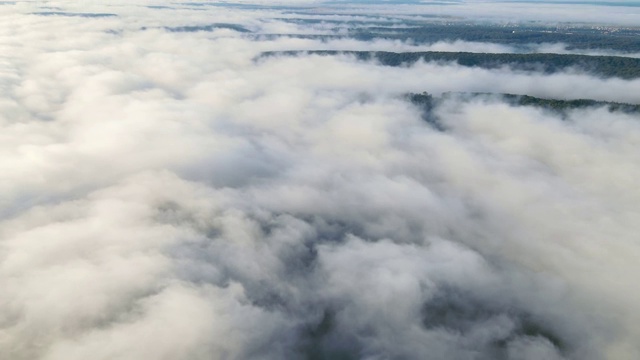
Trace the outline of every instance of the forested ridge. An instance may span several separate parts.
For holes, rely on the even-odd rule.
[[[563,43],[568,45],[568,49],[608,49],[629,52],[640,52],[640,38],[638,34],[640,30],[636,29],[617,29],[611,32],[606,32],[585,28],[560,29],[549,27],[504,26],[472,25],[458,24],[454,25],[430,24],[409,28],[401,29],[390,27],[373,27],[362,29],[355,29],[350,32],[350,36],[363,40],[369,40],[375,38],[382,38],[404,40],[410,39],[418,43],[430,43],[440,41],[452,41],[459,40],[479,42],[489,42],[513,45],[550,43]]]
[[[287,19],[287,21],[299,24],[318,23],[330,24],[335,26],[334,30],[341,30],[340,25],[350,27],[345,35],[316,35],[300,34],[287,36],[310,38],[353,38],[358,40],[367,41],[377,39],[385,39],[407,41],[419,44],[426,44],[444,41],[449,42],[458,40],[476,42],[498,43],[525,49],[531,44],[565,44],[568,50],[577,49],[587,50],[604,49],[626,52],[640,52],[640,27],[619,27],[595,28],[591,26],[574,26],[570,27],[534,25],[502,25],[451,23],[455,19],[447,19],[445,23],[438,22],[428,23],[406,20],[402,23],[408,27],[398,27],[390,23],[385,24],[374,20],[365,22],[373,26],[364,26],[353,22],[336,20],[332,21],[308,19]]]
[[[439,96],[435,96],[426,92],[421,93],[413,93],[405,95],[406,99],[415,105],[419,106],[424,112],[429,113],[443,100],[454,98],[471,100],[482,98],[498,97],[510,104],[516,106],[529,106],[542,108],[563,114],[570,110],[593,107],[604,107],[611,112],[622,112],[630,114],[640,114],[640,104],[632,104],[615,102],[601,101],[590,99],[577,99],[569,100],[542,98],[526,95],[499,93],[473,92],[448,92],[444,93]]]
[[[308,54],[329,56],[342,54],[355,56],[359,60],[367,61],[374,60],[385,66],[395,66],[410,65],[419,61],[432,62],[455,62],[462,66],[492,69],[509,66],[516,70],[531,71],[537,71],[550,74],[575,68],[584,71],[603,77],[616,77],[624,79],[640,78],[640,59],[636,58],[612,56],[598,56],[567,54],[537,53],[520,54],[506,53],[439,52],[408,52],[350,51],[319,50],[317,51],[292,51],[263,53],[263,56]]]
[[[610,112],[620,112],[637,116],[640,115],[640,104],[632,104],[613,102],[600,101],[589,99],[561,100],[559,99],[548,99],[525,95],[498,93],[468,92],[447,92],[437,96],[425,92],[421,93],[412,93],[404,95],[404,99],[410,102],[421,110],[421,115],[422,119],[438,130],[443,131],[447,128],[435,109],[444,101],[448,99],[465,100],[470,101],[476,99],[499,99],[513,106],[526,106],[544,109],[559,114],[562,118],[566,118],[567,112],[575,109],[596,108],[605,108]]]

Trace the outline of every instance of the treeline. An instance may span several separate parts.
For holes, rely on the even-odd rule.
[[[440,96],[435,96],[426,92],[418,94],[416,93],[407,94],[406,99],[423,110],[426,116],[430,115],[435,107],[442,101],[453,97],[457,97],[469,100],[482,97],[498,97],[510,104],[516,106],[529,106],[542,108],[563,114],[570,110],[587,108],[592,107],[603,107],[612,112],[622,112],[632,114],[640,114],[640,104],[633,104],[583,99],[567,100],[542,98],[525,95],[521,95],[501,93],[465,92],[448,92],[444,93]]]
[[[560,111],[591,107],[606,107],[610,111],[618,111],[630,113],[640,113],[640,104],[633,104],[603,101],[588,99],[576,99],[572,100],[550,99],[536,97],[525,95],[521,95],[502,93],[470,92],[445,92],[439,97],[434,96],[426,92],[418,94],[412,93],[407,95],[407,99],[413,103],[430,109],[434,107],[437,101],[455,96],[463,97],[469,99],[480,97],[498,96],[513,105],[542,107],[552,110]]]
[[[397,27],[398,23],[391,25],[382,24],[378,21],[359,22],[319,19],[287,19],[288,22],[307,24],[322,23],[334,25],[334,30],[341,30],[340,25],[348,27],[348,32],[343,35],[272,34],[269,36],[278,37],[282,36],[326,40],[342,38],[351,38],[364,41],[379,39],[410,41],[417,44],[429,44],[442,41],[451,42],[458,40],[474,42],[485,42],[509,45],[526,51],[531,45],[564,43],[569,50],[577,49],[584,50],[612,50],[629,53],[635,53],[640,52],[640,28],[623,28],[606,30],[583,27],[562,28],[547,26],[514,26],[449,23],[435,23],[427,24],[404,19],[403,24],[409,27]],[[363,23],[374,26],[362,26]]]
[[[243,33],[249,33],[252,31],[242,26],[237,24],[227,23],[213,23],[215,24],[201,25],[178,26],[174,27],[162,27],[165,31],[172,32],[212,32],[219,29],[226,29],[235,31]],[[141,30],[144,31],[148,29],[147,27],[142,27]]]
[[[640,77],[640,58],[609,56],[595,56],[568,54],[535,53],[525,54],[501,53],[440,52],[405,52],[401,53],[391,52],[345,51],[322,51],[308,51],[270,52],[262,55],[269,56],[277,54],[296,55],[303,53],[322,55],[330,55],[346,54],[355,56],[359,60],[367,61],[374,60],[385,66],[394,66],[409,65],[421,60],[428,62],[454,62],[462,66],[492,69],[508,66],[516,70],[535,71],[550,74],[568,70],[574,68],[603,77],[616,77],[624,79],[634,79]]]
[[[540,107],[556,111],[561,111],[591,107],[605,107],[611,112],[640,113],[640,105],[614,102],[599,101],[590,99],[560,100],[556,99],[546,99],[525,95],[501,94],[507,101],[515,105]]]
[[[520,45],[550,43],[562,43],[567,44],[569,49],[608,49],[626,52],[640,52],[640,29],[633,31],[626,30],[606,33],[588,28],[581,28],[561,29],[546,27],[499,26],[452,24],[448,25],[438,24],[430,24],[409,28],[387,27],[383,26],[357,29],[351,29],[349,36],[362,40],[371,40],[377,38],[382,38],[398,40],[411,40],[417,43],[431,43],[441,41],[451,41],[460,40],[478,42],[488,42],[506,44],[518,46]]]

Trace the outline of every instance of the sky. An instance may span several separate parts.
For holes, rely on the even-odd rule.
[[[500,92],[560,99],[590,99],[640,104],[640,79],[602,78],[579,68],[551,74],[509,68],[479,69],[448,63],[422,63],[392,68],[346,55],[326,56],[304,54],[261,57],[263,51],[342,50],[517,52],[508,45],[459,41],[424,44],[379,39],[369,42],[348,39],[322,40],[260,36],[267,34],[339,34],[342,30],[322,25],[288,23],[289,9],[178,5],[174,2],[114,2],[18,1],[0,5],[0,232],[0,352],[14,360],[263,359],[387,359],[630,360],[640,358],[640,296],[634,275],[640,271],[640,191],[635,183],[640,176],[640,123],[637,115],[594,106],[560,113],[509,103]],[[527,4],[497,7],[463,2],[455,14],[503,19],[528,6],[526,17],[554,21],[562,12],[549,13]],[[485,92],[484,96],[445,95],[433,110],[439,126],[424,120],[422,109],[406,100],[406,93]],[[530,44],[533,51],[570,52],[564,44]],[[591,20],[591,6],[578,5],[568,20]],[[626,23],[618,7],[610,7],[599,20]],[[179,27],[213,25],[205,31],[170,31]],[[411,9],[383,10],[403,17]]]

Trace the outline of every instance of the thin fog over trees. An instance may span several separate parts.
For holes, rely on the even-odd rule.
[[[11,360],[409,359],[460,360],[632,360],[640,358],[640,298],[634,275],[640,272],[640,191],[636,183],[640,175],[640,51],[639,4],[607,1],[589,4],[573,2],[264,1],[15,1],[0,3],[0,354]]]

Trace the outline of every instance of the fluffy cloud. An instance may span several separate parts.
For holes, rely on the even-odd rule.
[[[560,359],[635,359],[639,356],[640,313],[633,275],[638,272],[638,192],[640,127],[637,116],[598,109],[574,110],[564,117],[538,109],[509,106],[498,97],[467,99],[451,97],[434,109],[444,128],[432,128],[401,95],[408,92],[480,91],[522,93],[541,96],[638,102],[638,81],[603,79],[577,72],[552,75],[421,63],[402,68],[383,67],[344,56],[257,57],[262,51],[319,48],[410,49],[415,45],[382,41],[370,44],[346,40],[331,42],[283,38],[271,40],[249,37],[229,29],[191,33],[165,31],[165,27],[196,23],[235,23],[258,30],[270,12],[153,9],[121,3],[83,6],[56,2],[62,12],[115,13],[116,17],[35,16],[36,2],[1,6],[0,33],[10,41],[2,44],[0,123],[0,215],[0,348],[10,359],[311,359],[315,358]]]

